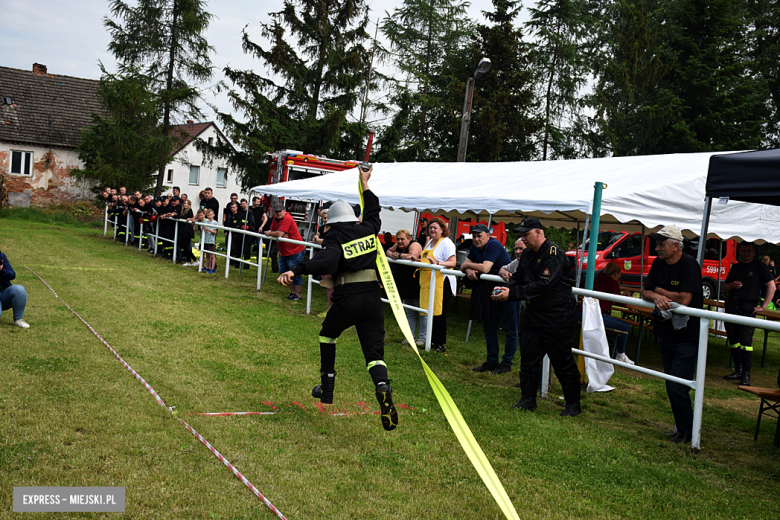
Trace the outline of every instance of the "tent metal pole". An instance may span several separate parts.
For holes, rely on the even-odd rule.
[[[721,275],[722,253],[722,246],[723,240],[719,239],[718,262],[718,278],[716,292],[716,300],[720,301],[721,281]]]
[[[592,290],[595,273],[595,261],[597,254],[598,240],[593,240],[594,236],[598,238],[602,197],[602,193],[604,185],[602,182],[596,182],[594,188],[594,196],[591,214],[592,214],[590,234],[591,238],[589,245],[588,256],[589,260],[586,270],[586,274],[585,289]]]
[[[550,378],[551,374],[550,367],[550,362],[549,358],[546,354],[543,359],[542,368],[542,372],[543,376],[541,386],[541,397],[544,398],[548,396],[550,385]]]
[[[588,227],[590,218],[590,214],[587,214],[586,217],[582,241],[579,246],[580,249],[578,257],[577,277],[576,282],[576,287],[580,289],[582,266],[584,259],[584,247],[585,243],[588,239]]]
[[[643,284],[644,273],[644,269],[645,247],[648,247],[648,253],[649,255],[649,245],[647,242],[644,225],[642,224],[641,228],[642,238],[642,242],[641,252],[642,250],[640,261],[640,283],[639,287],[642,288]]]
[[[701,443],[701,434],[705,381],[706,363],[708,343],[709,325],[710,321],[709,318],[700,318],[699,348],[696,373],[694,406],[693,427],[691,449],[692,452],[697,453],[700,451]],[[694,316],[690,319],[696,319]]]
[[[306,312],[306,314],[311,314],[311,305],[312,295],[313,279],[312,275],[308,275],[307,284]],[[314,254],[314,248],[309,248],[309,259],[313,258]]]
[[[704,253],[704,246],[706,239],[712,206],[712,199],[708,195],[705,199],[704,211],[701,231],[699,237],[699,248],[697,256],[697,260],[700,267],[703,265]]]

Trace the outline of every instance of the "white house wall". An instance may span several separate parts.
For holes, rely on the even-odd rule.
[[[231,193],[238,193],[239,199],[244,198],[248,195],[240,191],[235,172],[219,161],[210,164],[203,159],[203,154],[196,149],[193,141],[176,154],[174,161],[166,166],[166,179],[164,184],[167,188],[165,193],[171,193],[172,187],[177,185],[181,190],[181,194],[186,194],[193,204],[194,209],[199,203],[199,193],[207,187],[213,188],[214,197],[220,202],[220,214],[217,218],[220,223],[225,204],[229,201]],[[220,166],[228,168],[226,184],[223,188],[216,185],[217,171]],[[207,142],[209,137],[216,140],[218,136],[215,126],[210,126],[197,137]],[[189,184],[190,170],[190,165],[200,166],[200,174],[197,184]],[[168,183],[168,170],[173,170],[172,180]]]

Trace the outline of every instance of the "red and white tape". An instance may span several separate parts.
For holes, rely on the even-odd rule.
[[[122,358],[97,332],[94,328],[81,317],[68,303],[63,300],[49,284],[30,268],[25,266],[28,270],[40,280],[54,295],[61,302],[95,335],[136,379],[141,382],[155,399],[159,405],[168,411],[215,455],[237,477],[281,519],[286,520],[285,516],[247,479],[204,438],[186,422],[175,415],[173,409],[166,406],[164,402],[153,388],[131,367]]]

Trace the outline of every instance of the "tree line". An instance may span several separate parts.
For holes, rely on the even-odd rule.
[[[399,8],[381,14],[373,27],[365,0],[281,0],[280,11],[271,12],[267,22],[246,26],[239,37],[244,52],[255,60],[250,70],[227,67],[216,73],[209,59],[214,50],[203,37],[212,17],[204,0],[139,0],[136,7],[114,0],[104,23],[113,38],[109,48],[119,64],[116,74],[104,72],[99,91],[107,111],[94,115],[95,125],[84,132],[80,151],[85,167],[73,174],[116,184],[162,188],[164,169],[177,138],[171,130],[174,121],[203,117],[199,107],[203,83],[216,80],[217,89],[226,92],[233,111],[217,111],[217,121],[237,149],[224,142],[197,144],[208,158],[226,160],[245,188],[266,182],[267,152],[288,148],[339,159],[362,159],[369,125],[378,131],[371,161],[456,161],[465,87],[481,58],[490,58],[493,68],[475,84],[467,161],[523,161],[750,149],[780,146],[780,3],[771,0],[539,0],[529,6],[530,20],[520,23],[521,0],[494,0],[483,21],[469,19],[465,0],[405,0]]]

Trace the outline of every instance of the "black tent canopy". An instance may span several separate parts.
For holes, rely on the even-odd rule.
[[[713,155],[710,159],[706,184],[706,197],[713,199],[727,197],[732,200],[771,205],[780,206],[780,149],[765,150],[719,155]]]
[[[707,236],[708,227],[712,208],[712,200],[724,197],[732,200],[776,206],[780,206],[780,149],[765,150],[716,155],[710,158],[706,183],[706,192],[703,218],[700,236]],[[697,260],[702,264],[704,248],[700,248]]]

